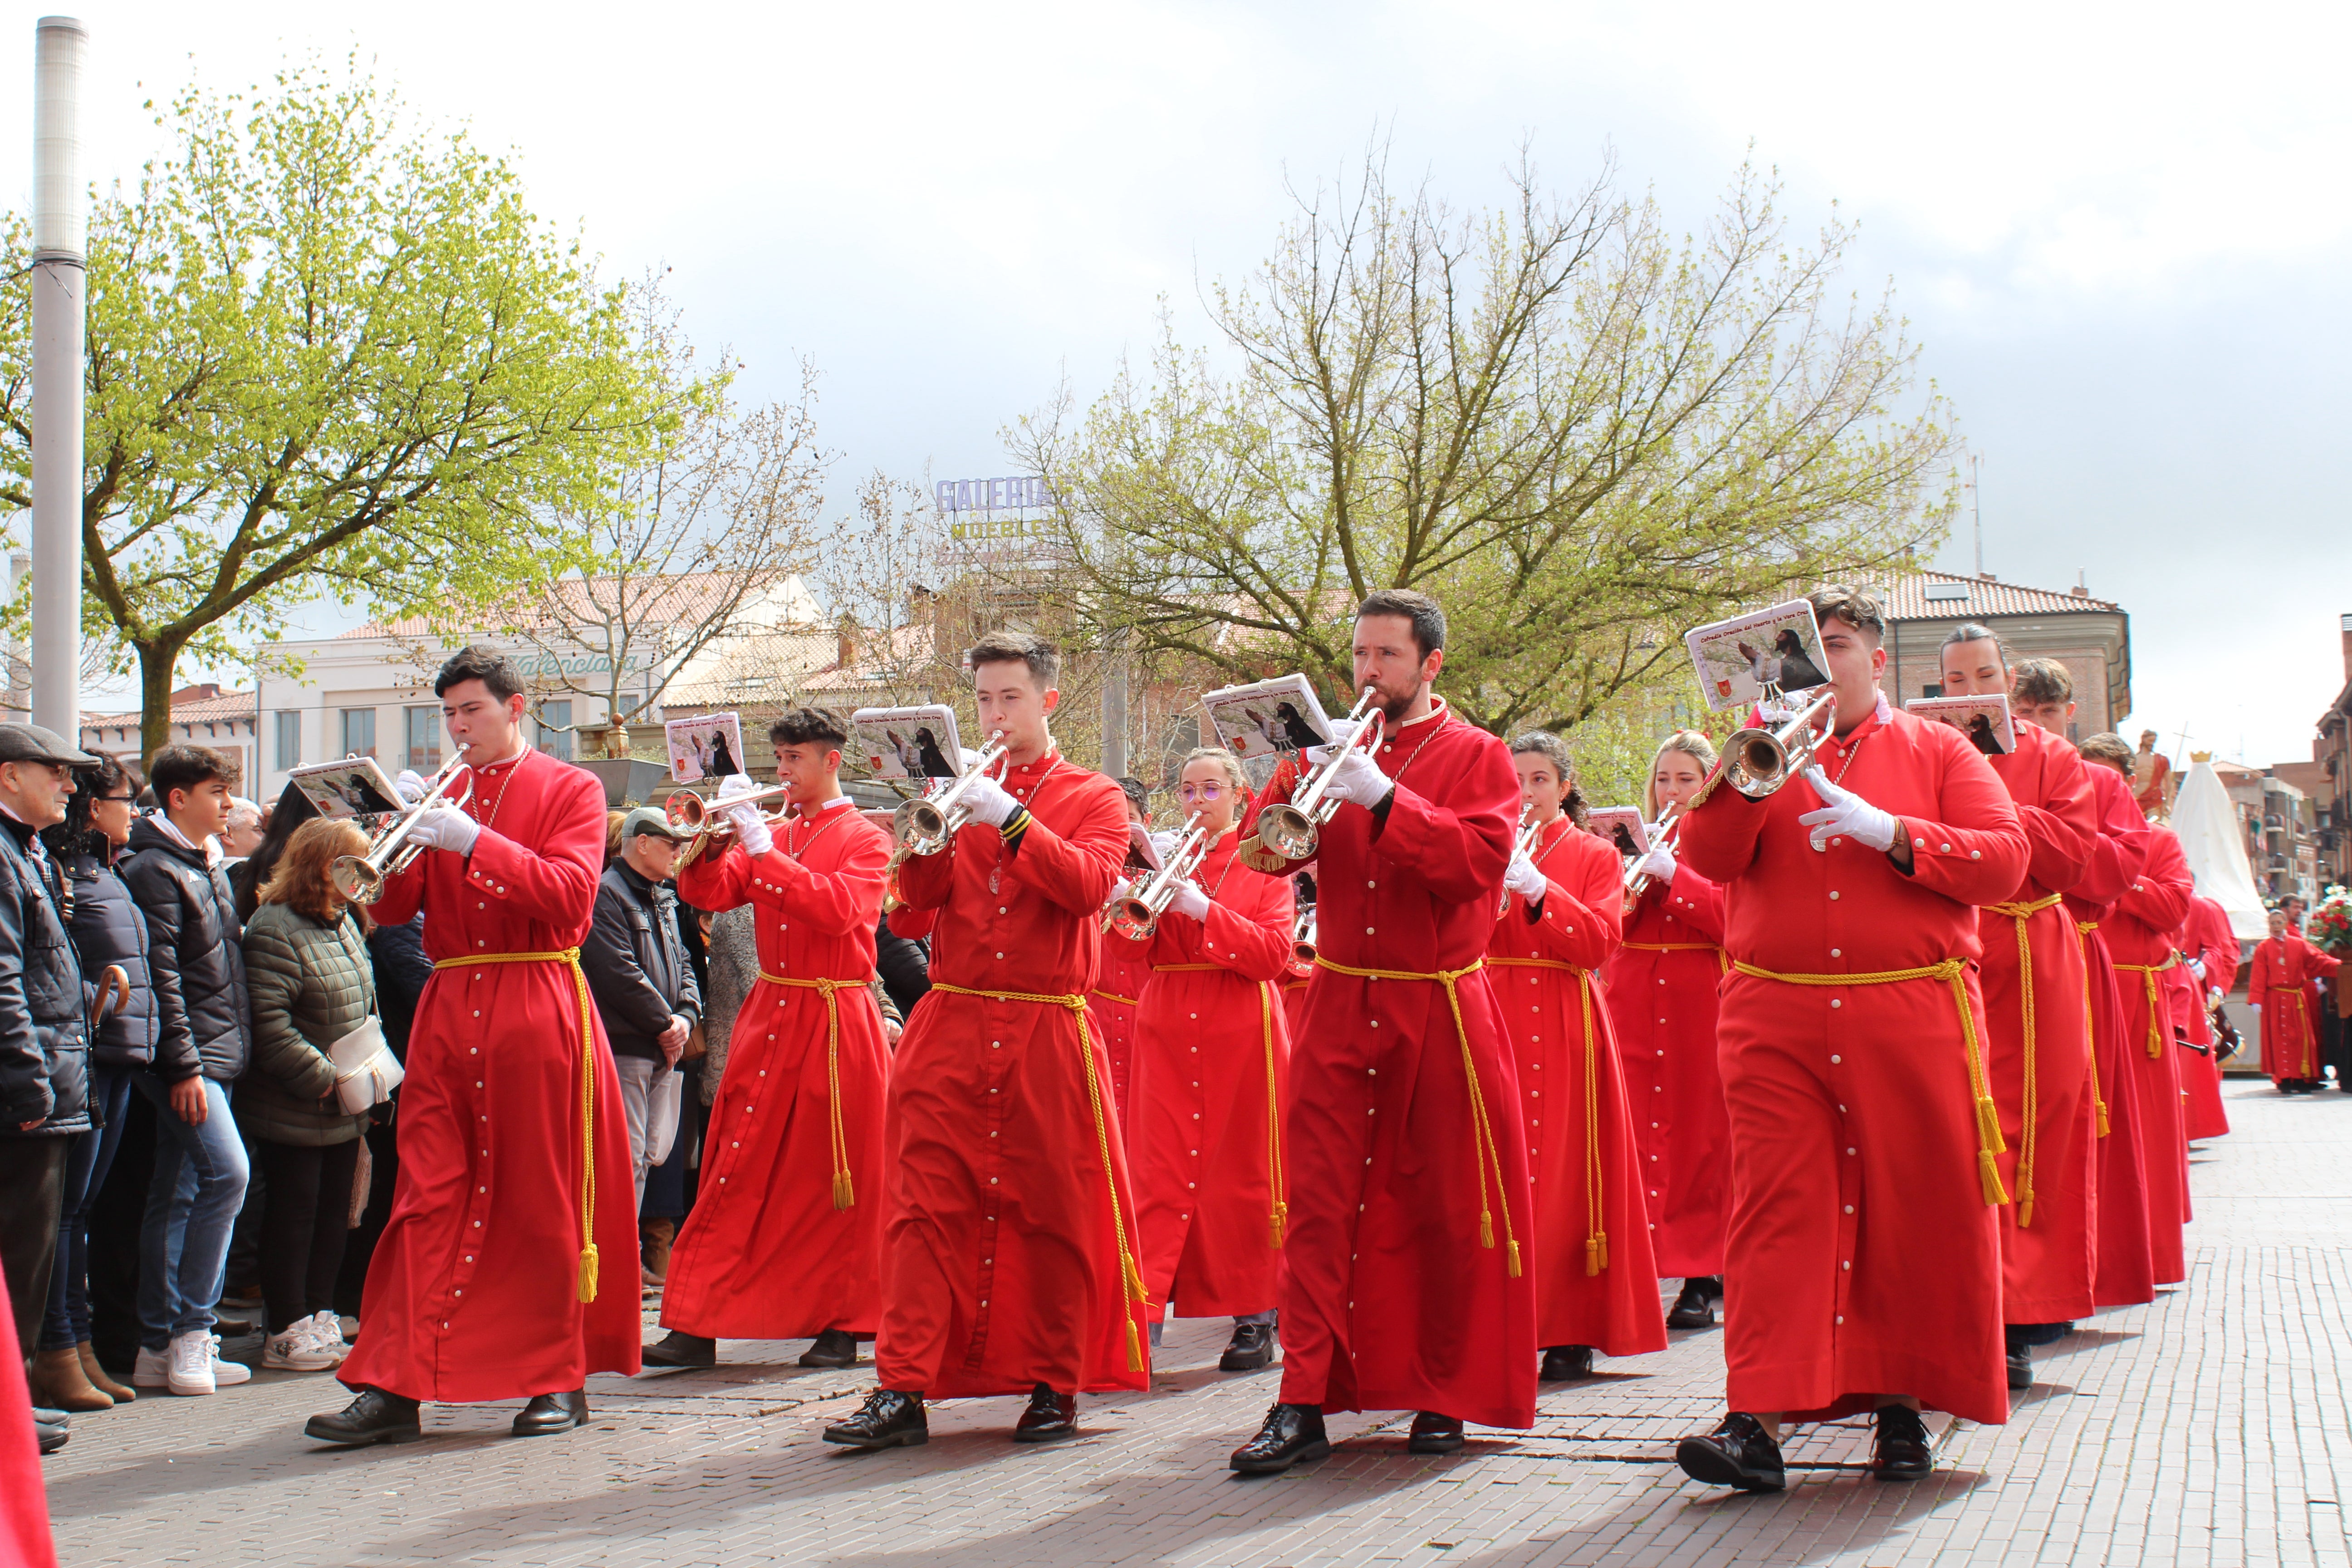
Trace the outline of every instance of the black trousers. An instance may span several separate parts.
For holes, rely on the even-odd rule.
[[[56,1252],[69,1138],[63,1135],[0,1135],[0,1277],[5,1277],[17,1342],[26,1356],[37,1345]]]
[[[252,1145],[260,1168],[267,1173],[266,1205],[259,1231],[258,1271],[270,1334],[280,1332],[299,1320],[334,1307],[334,1289],[342,1259],[360,1142],[353,1140],[323,1148],[258,1142]]]

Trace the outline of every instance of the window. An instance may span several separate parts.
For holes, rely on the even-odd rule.
[[[342,748],[345,755],[373,757],[376,756],[376,711],[373,708],[341,710]]]
[[[406,768],[428,776],[438,769],[440,762],[441,710],[436,706],[411,706],[404,710],[405,728]]]
[[[298,710],[280,710],[276,715],[276,768],[282,771],[299,766],[301,745],[301,713]]]
[[[571,700],[543,702],[541,706],[539,720],[539,742],[541,748],[552,757],[565,761],[572,760],[574,737],[571,729],[572,708]]]
[[[1943,687],[1937,683],[1927,683],[1923,685],[1922,693],[1924,699],[1932,699],[1940,698],[1943,694]]]

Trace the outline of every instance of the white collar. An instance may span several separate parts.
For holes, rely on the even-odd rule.
[[[204,854],[208,867],[214,864],[221,858],[221,851],[216,841],[209,836],[201,849],[173,822],[165,812],[157,810],[152,818],[164,834],[180,846]]]
[[[1395,726],[1399,731],[1414,726],[1443,716],[1446,712],[1445,700],[1433,692],[1431,699],[1432,706],[1429,711],[1415,719],[1405,721]]]

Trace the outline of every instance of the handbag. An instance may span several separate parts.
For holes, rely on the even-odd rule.
[[[656,1075],[649,1089],[647,1113],[647,1165],[659,1166],[668,1158],[680,1128],[682,1107],[682,1075],[675,1065],[667,1065]]]
[[[346,1113],[358,1114],[385,1101],[405,1077],[402,1065],[391,1052],[378,1018],[371,1015],[357,1027],[331,1043],[327,1053],[335,1072],[336,1091],[340,1106]]]

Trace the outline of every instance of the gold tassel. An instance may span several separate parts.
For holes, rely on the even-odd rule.
[[[2008,1196],[2000,1177],[1994,1154],[1989,1150],[1979,1150],[1980,1176],[1985,1203],[1990,1205],[1999,1205],[2008,1203]]]
[[[1285,1247],[1287,1203],[1277,1203],[1269,1215],[1269,1247],[1274,1249],[1280,1249]]]
[[[1482,1247],[1491,1248],[1495,1246],[1491,1211],[1482,1210],[1480,1221],[1480,1239]]]
[[[1122,1253],[1123,1269],[1129,1291],[1136,1301],[1148,1301],[1148,1294],[1139,1273],[1139,1269],[1131,1253]]]
[[[1507,1256],[1507,1275],[1512,1278],[1521,1277],[1520,1245],[1514,1239],[1509,1242]]]
[[[1140,1334],[1131,1315],[1125,1322],[1129,1369],[1133,1371],[1141,1371],[1144,1365]]]
[[[2018,1223],[2021,1228],[2031,1228],[2034,1201],[2032,1191],[2024,1188],[2018,1195]]]
[[[2102,1100],[2096,1103],[2096,1121],[2097,1137],[2107,1137],[2110,1133],[2110,1130],[2107,1105]]]
[[[1980,1145],[1988,1153],[1997,1154],[2006,1152],[2006,1145],[2000,1128],[1998,1110],[1993,1100],[1987,1095],[1979,1098],[1976,1103],[1980,1133]]]
[[[833,1178],[833,1205],[835,1210],[843,1210],[854,1205],[855,1201],[851,1173],[845,1170],[835,1172]]]
[[[1588,1277],[1597,1276],[1602,1267],[1600,1258],[1600,1241],[1594,1237],[1589,1237],[1584,1245],[1585,1258],[1585,1272]]]
[[[1600,1268],[1605,1271],[1610,1266],[1610,1253],[1607,1234],[1603,1232],[1599,1234],[1597,1238],[1599,1250]]]
[[[583,1248],[579,1262],[577,1292],[579,1300],[583,1303],[593,1302],[597,1299],[599,1289],[599,1254],[597,1247],[593,1242]]]

